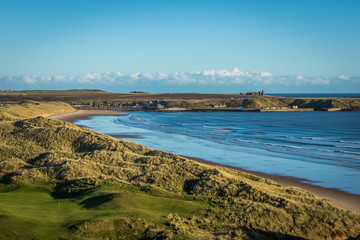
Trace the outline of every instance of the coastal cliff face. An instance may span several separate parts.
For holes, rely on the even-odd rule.
[[[310,193],[297,188],[284,187],[272,181],[235,170],[222,167],[204,165],[173,154],[148,148],[134,143],[116,139],[69,123],[40,117],[28,118],[20,113],[23,108],[41,107],[43,103],[19,107],[0,121],[0,239],[121,239],[218,239],[346,239],[360,234],[360,215],[335,207],[327,200],[318,198]]]

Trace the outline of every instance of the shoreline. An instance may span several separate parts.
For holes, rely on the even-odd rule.
[[[286,176],[271,174],[255,171],[243,169],[242,168],[229,165],[225,165],[205,160],[204,159],[187,156],[182,156],[188,159],[193,160],[199,163],[208,165],[213,166],[221,166],[256,175],[265,178],[272,180],[282,185],[287,186],[297,187],[310,192],[318,197],[323,198],[327,198],[336,206],[345,209],[354,211],[360,214],[360,195],[345,192],[339,189],[329,188],[313,185],[309,183],[304,183],[303,180],[308,181],[307,179],[303,179],[291,176]],[[126,113],[122,113],[110,110],[78,110],[74,112],[51,116],[48,118],[65,121],[73,123],[77,120],[89,119],[94,116],[126,116],[130,114]],[[124,135],[115,135],[107,134],[117,138],[133,138],[140,137],[142,136]],[[82,127],[84,126],[78,125]]]
[[[54,115],[47,118],[65,121],[73,123],[77,120],[84,120],[89,119],[94,116],[127,116],[130,114],[128,113],[123,113],[112,110],[77,110],[74,112],[67,113],[56,115]]]

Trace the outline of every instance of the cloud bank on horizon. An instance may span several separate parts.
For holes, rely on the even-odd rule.
[[[335,86],[338,92],[359,92],[360,88],[360,76],[345,76],[343,75],[334,77],[322,76],[282,75],[273,75],[272,73],[263,71],[254,71],[250,72],[242,71],[235,67],[231,70],[210,70],[186,72],[176,72],[171,74],[159,73],[138,73],[124,74],[120,72],[93,73],[89,73],[77,76],[65,76],[55,75],[51,76],[37,75],[6,75],[0,76],[0,88],[14,90],[39,89],[68,89],[72,88],[85,89],[101,89],[114,92],[125,92],[134,90],[154,92],[224,92],[229,93],[251,91],[255,91],[263,89],[269,92],[324,92],[332,92]]]

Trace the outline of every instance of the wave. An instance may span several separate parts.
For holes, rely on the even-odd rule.
[[[224,130],[223,129],[225,128],[221,127],[217,127],[213,126],[203,125],[203,128],[218,129]]]
[[[337,140],[338,142],[347,143],[360,144],[360,142],[356,142],[341,140]]]
[[[228,128],[220,127],[215,127],[211,126],[203,125],[203,128],[212,129],[214,129],[214,131],[219,132],[232,132],[233,130]]]
[[[345,156],[352,159],[360,160],[360,158],[351,155],[360,155],[360,152],[354,152],[342,150],[325,149],[321,148],[312,148],[304,147],[293,145],[288,145],[272,143],[260,142],[250,140],[238,139],[233,139],[238,142],[242,142],[252,144],[250,145],[260,146],[258,145],[264,146],[277,148],[285,150],[294,149],[300,151],[301,153],[308,154],[314,154],[330,156],[336,157],[340,154],[334,154],[330,155],[324,153],[344,153],[348,156]]]
[[[328,139],[316,137],[279,136],[275,136],[266,138],[259,138],[265,141],[265,142],[235,138],[238,136],[243,133],[234,134],[233,128],[225,128],[221,126],[200,125],[202,127],[213,131],[206,131],[204,132],[197,128],[193,129],[186,125],[177,123],[173,124],[158,122],[160,123],[155,123],[141,122],[144,124],[153,126],[153,128],[160,128],[164,131],[171,133],[179,133],[177,129],[173,129],[173,127],[184,127],[185,129],[181,130],[181,134],[183,134],[225,144],[230,142],[242,142],[255,147],[260,145],[265,147],[266,149],[273,148],[290,151],[292,149],[305,154],[313,154],[324,155],[324,153],[335,153],[334,155],[325,154],[328,156],[337,157],[335,156],[343,157],[336,153],[342,153],[347,155],[348,158],[360,159],[354,156],[360,155],[360,153],[358,152],[343,150],[346,149],[360,149],[360,146],[346,145],[336,145],[335,142],[340,142],[337,140],[333,141]],[[258,136],[265,132],[259,131],[252,131],[252,133],[258,133],[258,135],[252,138],[259,139]],[[289,144],[284,144],[274,143],[274,141],[287,143]],[[296,141],[288,141],[283,139],[292,139]],[[231,135],[233,138],[226,138]],[[139,119],[144,120],[141,116]],[[302,141],[304,140],[312,140],[310,141]],[[353,142],[346,141],[350,143],[355,143]]]
[[[281,136],[281,137],[293,139],[303,139],[312,140],[321,141],[334,142],[343,143],[356,144],[360,144],[360,142],[356,141],[349,141],[345,140],[331,139],[326,138],[312,137],[304,137],[288,136]]]
[[[352,152],[343,150],[339,150],[339,152],[348,153],[349,154],[353,154],[360,155],[360,152]]]
[[[280,136],[278,137],[289,139],[297,139],[294,141],[288,141],[280,139],[272,138],[268,140],[270,140],[286,142],[291,143],[307,145],[322,146],[332,147],[339,148],[359,149],[360,149],[360,144],[357,144],[357,142],[346,141],[340,140],[333,140],[321,138],[303,137],[284,136]],[[311,141],[303,142],[304,138],[306,140],[317,140],[315,141]],[[339,145],[335,143],[348,143],[346,144]],[[301,141],[296,141],[296,140],[300,140]],[[318,142],[322,141],[321,142],[321,143]]]
[[[152,113],[134,113],[129,117],[130,121],[126,123],[131,126],[138,127],[141,125],[145,128],[149,128],[158,131],[174,134],[180,134],[198,138],[209,141],[215,142],[219,144],[233,146],[239,143],[248,147],[259,148],[273,152],[278,152],[282,154],[288,154],[289,158],[293,154],[300,154],[309,158],[309,159],[323,156],[322,159],[331,158],[339,158],[338,161],[345,161],[351,159],[359,160],[360,151],[360,142],[346,139],[349,135],[350,131],[340,132],[338,130],[334,132],[316,125],[317,121],[311,121],[311,124],[302,124],[301,128],[293,124],[294,119],[290,116],[286,122],[283,118],[279,123],[276,117],[272,121],[255,115],[255,121],[252,115],[245,118],[232,118],[232,115],[220,115],[217,117],[213,117],[204,118],[203,116],[199,117],[196,113],[189,113],[180,115],[176,114],[171,115]],[[315,136],[306,136],[309,133]],[[340,138],[345,137],[345,139]]]

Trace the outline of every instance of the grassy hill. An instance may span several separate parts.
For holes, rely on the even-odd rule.
[[[53,109],[50,103],[29,103],[25,106],[16,106],[0,109],[2,114],[7,116],[0,121],[0,239],[209,239],[346,239],[360,234],[360,215],[335,207],[327,200],[318,198],[310,193],[297,188],[282,186],[272,181],[249,174],[226,168],[204,165],[173,154],[148,148],[134,143],[116,139],[70,123],[38,117],[30,116],[29,111],[42,109]],[[69,111],[68,105],[63,105],[63,111]]]
[[[359,111],[360,109],[360,99],[358,98],[335,98],[331,99],[297,99],[289,104],[292,105],[296,105],[302,108],[314,108],[315,110],[319,110],[325,108],[340,108],[344,110],[353,111]]]
[[[12,120],[17,119],[32,118],[38,116],[45,116],[43,117],[76,111],[69,104],[61,102],[41,102],[43,103],[35,102],[30,100],[26,100],[18,104],[7,104],[0,107],[0,120]]]

